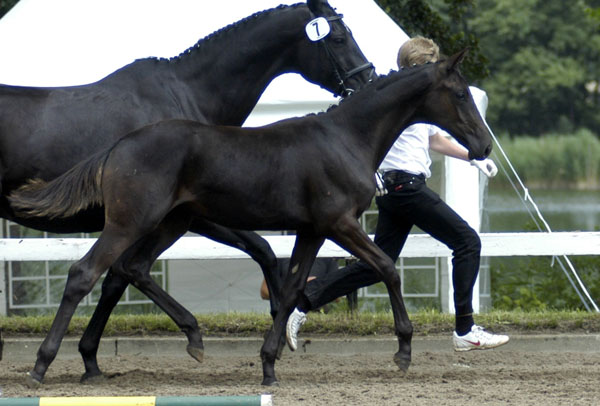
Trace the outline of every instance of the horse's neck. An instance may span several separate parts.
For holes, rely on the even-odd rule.
[[[407,127],[420,119],[418,115],[426,90],[430,87],[432,78],[431,70],[420,70],[408,75],[398,76],[398,80],[394,80],[380,89],[377,83],[372,83],[373,89],[367,91],[362,94],[358,93],[353,97],[358,96],[347,109],[340,106],[341,113],[345,116],[345,122],[355,130],[350,132],[350,142],[355,144],[357,148],[362,150],[363,162],[375,171],[379,166],[397,138]]]
[[[199,100],[204,116],[212,122],[229,125],[241,125],[248,116],[271,81],[276,77],[290,70],[292,53],[296,42],[302,39],[299,35],[303,30],[289,30],[289,25],[298,25],[298,21],[308,21],[308,11],[306,7],[293,6],[270,11],[234,25],[206,39],[195,49],[183,56],[177,64],[177,74],[200,98],[210,94],[210,102]],[[298,18],[298,14],[306,14],[306,18]]]

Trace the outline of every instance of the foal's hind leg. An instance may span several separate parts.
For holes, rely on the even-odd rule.
[[[128,285],[127,279],[122,275],[114,273],[111,267],[104,280],[102,286],[102,293],[94,312],[79,343],[79,351],[83,359],[85,371],[81,378],[81,382],[90,382],[103,377],[102,373],[98,366],[97,359],[97,353],[101,337],[112,311],[118,302]]]
[[[352,254],[369,264],[380,276],[387,288],[391,303],[395,326],[395,330],[399,343],[399,350],[394,356],[394,361],[402,371],[407,371],[411,362],[411,344],[413,329],[401,295],[400,278],[393,262],[378,246],[373,243],[355,218],[347,215],[337,223],[333,230],[333,235],[329,237]]]
[[[83,358],[86,371],[81,378],[82,382],[102,375],[97,363],[96,357],[100,339],[110,314],[130,281],[139,281],[134,284],[148,292],[154,292],[146,294],[152,299],[156,299],[157,304],[168,314],[188,337],[188,344],[187,351],[195,359],[202,362],[203,354],[203,347],[202,338],[195,317],[164,292],[161,287],[155,284],[150,275],[150,270],[153,263],[164,250],[172,245],[182,234],[186,232],[189,224],[189,217],[180,213],[175,210],[151,233],[138,242],[126,252],[110,270],[103,284],[102,294],[91,320],[79,344],[79,350]]]
[[[55,357],[73,314],[78,304],[91,290],[101,275],[135,239],[134,237],[105,230],[89,252],[82,259],[71,266],[61,302],[51,327],[37,354],[37,359],[33,370],[28,373],[28,385],[34,387],[40,384],[49,366]]]

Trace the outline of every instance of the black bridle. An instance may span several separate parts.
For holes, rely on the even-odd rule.
[[[338,85],[340,90],[339,95],[343,98],[348,96],[355,92],[355,89],[348,87],[345,82],[353,76],[360,73],[365,70],[370,69],[369,81],[371,81],[375,73],[375,69],[372,63],[368,62],[364,64],[347,71],[344,70],[337,61],[333,53],[325,40],[327,36],[317,41],[324,46],[325,50],[332,65],[335,76],[338,81]],[[344,23],[342,19],[344,14],[337,14],[334,16],[324,17],[328,22],[339,21],[349,33],[350,32],[349,28]]]

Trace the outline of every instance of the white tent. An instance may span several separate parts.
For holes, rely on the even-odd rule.
[[[225,26],[259,11],[272,8],[282,3],[293,4],[303,0],[171,0],[167,2],[156,0],[20,0],[15,7],[0,20],[0,83],[28,86],[60,86],[84,84],[96,81],[136,59],[153,56],[166,58],[176,56],[193,45],[200,39]],[[225,261],[176,261],[168,266],[178,271],[167,273],[169,292],[191,312],[248,311],[267,311],[268,303],[257,296],[262,274],[252,260],[229,260]],[[376,66],[378,72],[385,73],[396,66],[395,61],[398,47],[408,37],[372,0],[330,0],[330,4],[338,9],[353,32],[366,57]],[[285,118],[323,110],[336,100],[331,94],[305,81],[298,75],[283,75],[270,85],[246,124],[259,125]],[[0,315],[4,302],[0,288]],[[5,275],[0,272],[0,283]]]
[[[60,86],[84,84],[96,81],[136,59],[153,56],[169,58],[178,55],[202,38],[223,27],[259,11],[275,7],[280,4],[293,4],[301,0],[171,0],[167,2],[154,0],[21,0],[15,7],[0,20],[0,83],[28,86]],[[386,73],[391,69],[396,69],[397,50],[408,37],[373,0],[328,0],[342,14],[367,59],[374,64],[378,73]],[[287,74],[274,80],[264,93],[245,125],[260,125],[286,118],[324,110],[336,100],[331,94],[305,81],[299,75]],[[447,186],[445,200],[475,228],[479,228],[478,172],[465,162],[451,162],[445,169]],[[449,272],[443,278],[446,282],[444,308],[452,310],[452,290]],[[480,103],[487,104],[485,93],[474,94]],[[195,290],[190,295],[190,300],[197,300]],[[474,306],[478,308],[477,285]],[[451,179],[461,179],[452,184]]]
[[[76,85],[96,81],[136,59],[153,56],[160,57],[176,56],[209,34],[256,12],[275,7],[280,4],[294,4],[300,0],[171,0],[167,2],[156,0],[21,0],[0,21],[0,83],[30,86],[53,86]],[[373,0],[330,0],[330,4],[344,15],[344,20],[352,30],[358,44],[380,74],[396,68],[396,54],[400,45],[408,37]],[[259,125],[285,118],[323,110],[336,101],[331,94],[307,82],[294,73],[277,78],[268,88],[246,125]]]

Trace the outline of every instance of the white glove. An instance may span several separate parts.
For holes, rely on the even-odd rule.
[[[498,170],[493,160],[487,158],[483,160],[472,160],[470,161],[471,165],[472,165],[476,167],[489,178],[493,177],[497,174]]]
[[[383,196],[387,194],[387,190],[384,184],[384,182],[380,173],[379,172],[375,172],[376,190],[375,196]]]

